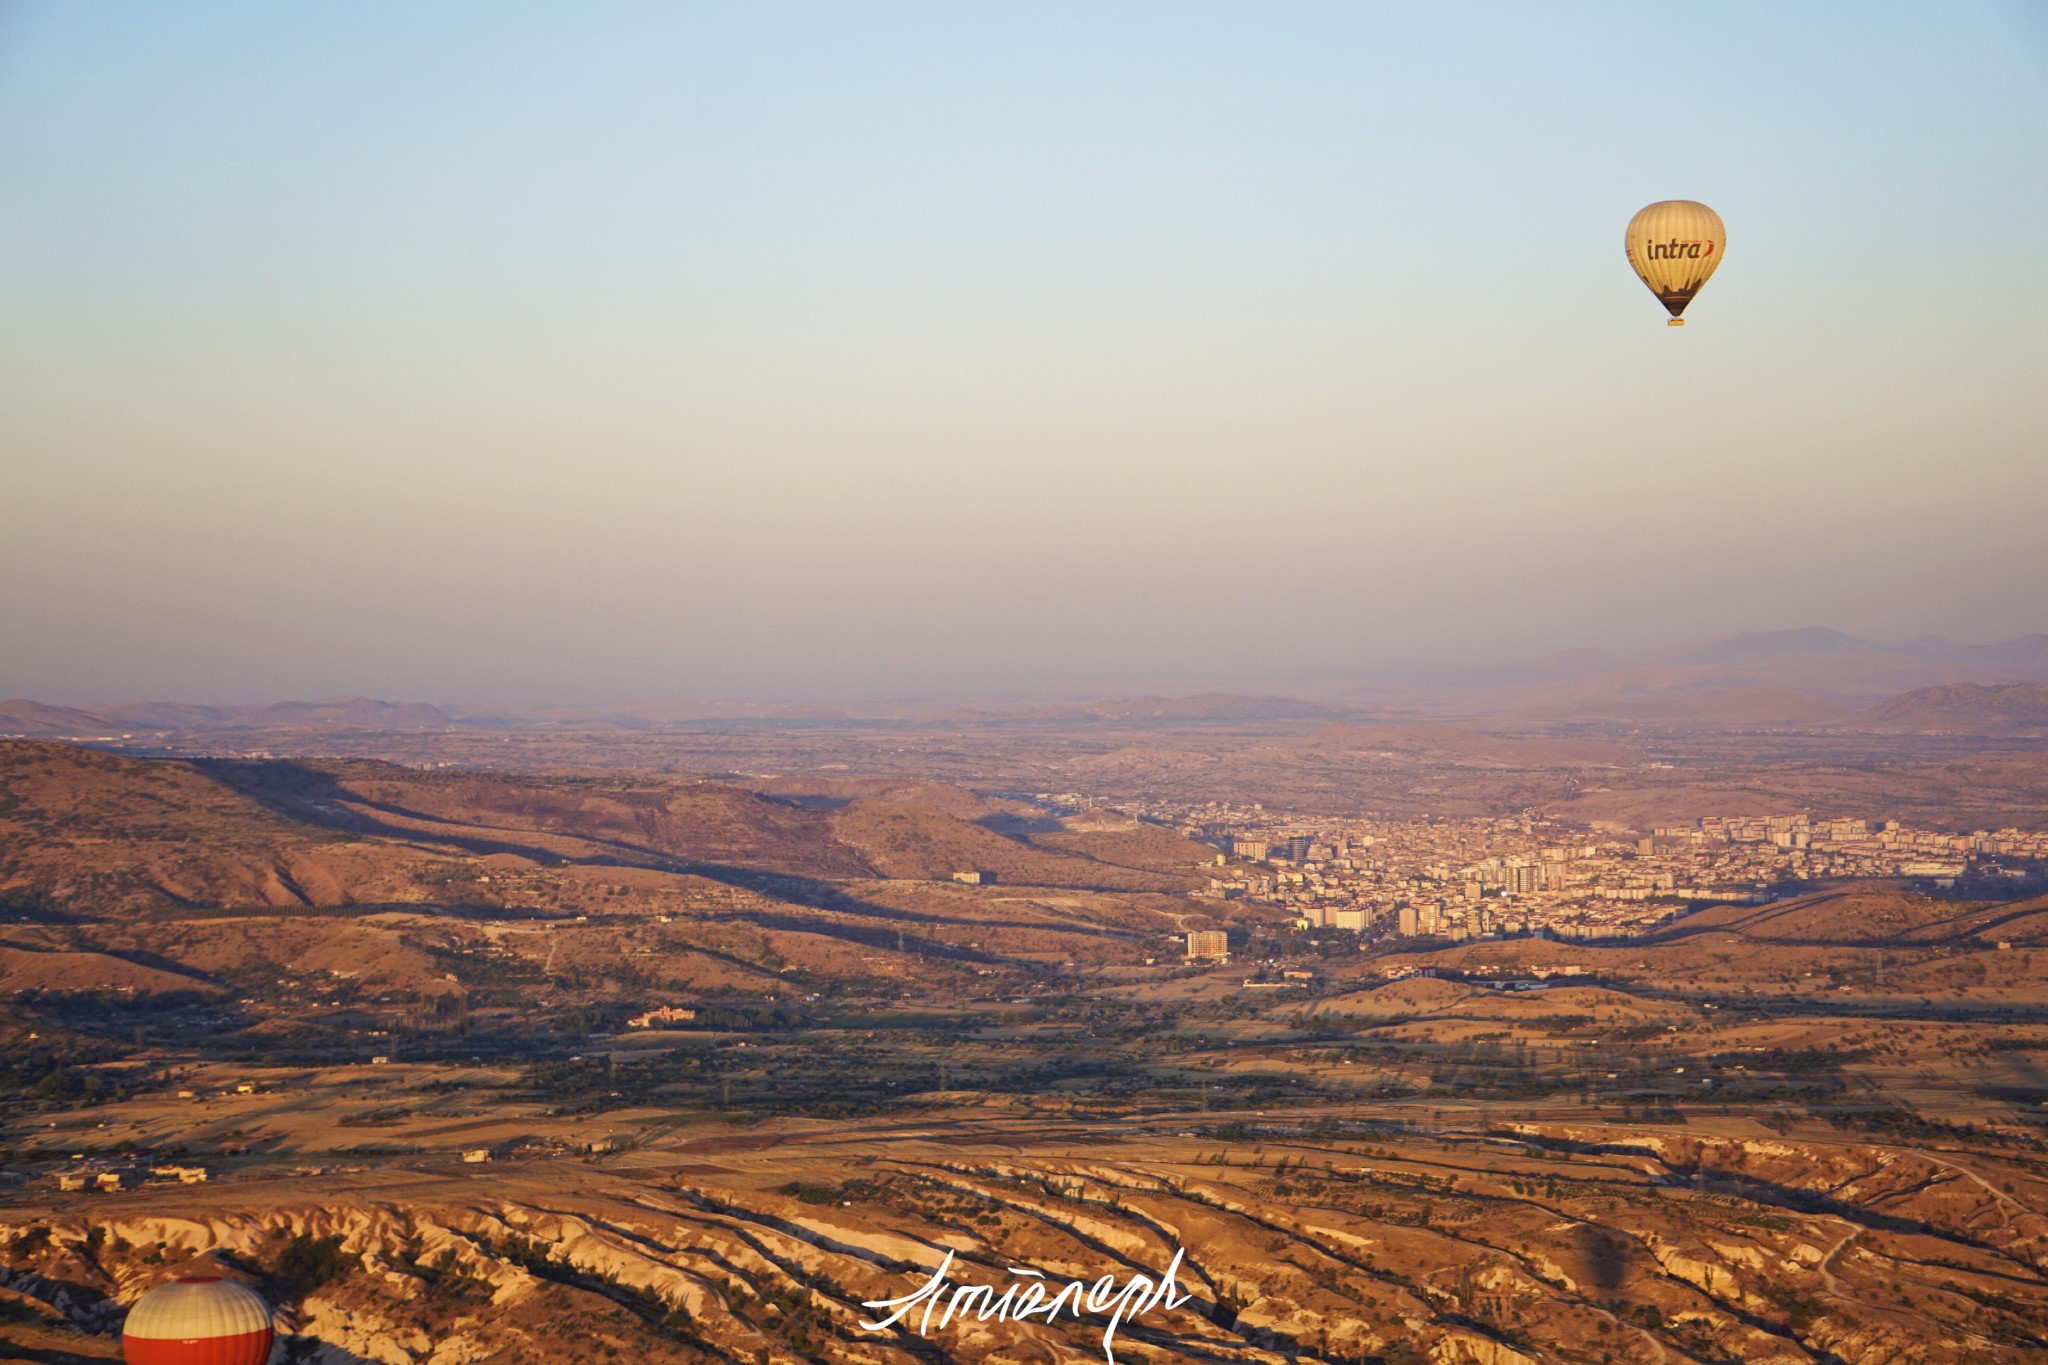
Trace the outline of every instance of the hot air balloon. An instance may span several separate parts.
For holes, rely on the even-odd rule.
[[[1719,266],[1726,247],[1725,228],[1719,216],[1707,205],[1690,200],[1669,200],[1650,204],[1634,215],[1625,233],[1625,251],[1633,269],[1671,314],[1668,326],[1684,326],[1682,312]]]
[[[215,1276],[194,1276],[175,1280],[148,1291],[128,1313],[122,1337],[123,1356],[129,1365],[263,1365],[272,1350],[273,1332],[271,1309],[256,1292],[239,1282]]]

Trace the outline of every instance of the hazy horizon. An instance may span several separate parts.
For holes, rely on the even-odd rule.
[[[1633,652],[1745,631],[1819,624],[1879,640],[2003,641],[2048,625],[2046,344],[2027,310],[2048,277],[2030,226],[2048,218],[2048,141],[2048,26],[2021,4],[1737,7],[1650,27],[1622,6],[1551,15],[1469,4],[1416,14],[1339,7],[717,8],[11,6],[0,17],[0,289],[0,695],[76,704],[360,695],[467,703],[1274,690],[1307,672],[1415,658],[1532,657],[1580,646]],[[1701,198],[1728,222],[1729,259],[1677,331],[1621,259],[1622,226],[1647,201]]]
[[[1209,696],[1300,701],[1346,708],[1444,703],[1455,707],[1479,699],[1512,710],[1519,690],[1589,678],[1609,679],[1609,699],[1634,693],[1668,697],[1757,689],[1866,700],[1950,681],[2026,683],[2048,678],[2048,632],[2037,631],[2003,640],[1955,640],[1929,631],[1901,640],[1865,640],[1818,625],[1653,645],[1566,646],[1545,653],[1515,656],[1446,654],[1361,661],[1347,667],[1316,667],[1281,676],[1227,678],[1203,684],[1164,682],[1151,687],[1081,680],[1058,685],[976,689],[933,687],[864,693],[847,689],[810,692],[664,693],[567,696],[507,691],[471,695],[369,694],[331,689],[285,694],[78,696],[0,694],[0,703],[12,700],[89,709],[160,704],[243,708],[352,701],[435,706],[457,717],[631,714],[646,718],[798,713],[808,709],[872,718],[956,708],[1001,710],[1143,699],[1180,700]],[[1934,674],[1922,682],[1886,684],[1852,664],[1832,687],[1815,678],[1796,686],[1769,675],[1790,660],[1844,654],[1864,657],[1926,657]],[[1700,659],[1722,644],[1749,647],[1765,674],[1746,678],[1744,663],[1702,672]],[[1974,671],[1952,672],[1956,660],[1999,645],[2022,645],[2025,658],[1984,661]],[[1815,633],[1832,638],[1816,641],[1799,639]]]

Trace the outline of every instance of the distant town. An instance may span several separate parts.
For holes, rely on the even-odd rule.
[[[1627,938],[1648,931],[1706,903],[1762,903],[1827,882],[1854,879],[1902,879],[1945,891],[1964,880],[1979,892],[2004,884],[2014,892],[2048,875],[2048,833],[2005,829],[1956,835],[1861,819],[1814,819],[1807,815],[1702,817],[1689,826],[1657,826],[1648,834],[1603,825],[1577,826],[1538,816],[1452,820],[1303,820],[1256,805],[1209,803],[1201,806],[1124,802],[1114,809],[1164,824],[1218,848],[1217,865],[1197,899],[1256,902],[1294,911],[1299,925],[1387,937],[1436,937],[1451,941],[1522,936],[1591,940]],[[1054,810],[1102,804],[1076,794],[1037,793],[1032,799]]]

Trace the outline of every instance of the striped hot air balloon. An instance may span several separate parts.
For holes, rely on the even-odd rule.
[[[1684,326],[1681,314],[1718,267],[1725,252],[1726,234],[1721,218],[1708,206],[1688,199],[1656,202],[1640,210],[1631,220],[1625,233],[1625,249],[1632,268],[1671,313],[1670,326]]]
[[[274,1338],[271,1309],[255,1291],[236,1281],[214,1276],[195,1276],[166,1283],[147,1292],[128,1313],[121,1346],[128,1365],[263,1365],[270,1353]]]

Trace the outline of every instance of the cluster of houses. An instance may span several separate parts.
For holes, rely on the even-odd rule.
[[[198,1184],[207,1182],[208,1172],[205,1167],[167,1164],[150,1166],[95,1163],[60,1171],[53,1177],[60,1191],[82,1191],[117,1192],[144,1184]]]

